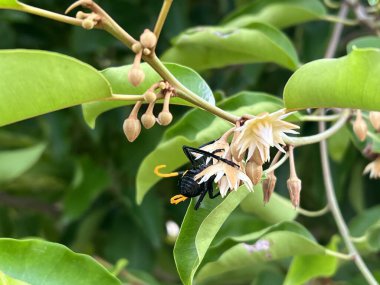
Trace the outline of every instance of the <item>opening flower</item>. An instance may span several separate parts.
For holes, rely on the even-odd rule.
[[[379,179],[380,177],[380,156],[378,156],[375,160],[367,165],[363,173],[363,174],[367,174],[370,173],[370,178],[373,179]]]
[[[252,157],[256,149],[258,150],[262,160],[265,162],[270,160],[270,147],[275,147],[279,150],[285,153],[285,150],[280,146],[285,144],[284,137],[286,137],[286,133],[294,134],[298,134],[298,132],[293,130],[300,127],[296,125],[282,120],[291,114],[285,114],[285,108],[276,112],[269,114],[270,113],[265,113],[258,116],[252,116],[252,119],[247,120],[243,126],[235,130],[240,133],[235,142],[239,151],[239,155],[241,155],[248,150],[247,159],[248,160]]]
[[[219,190],[222,197],[226,196],[229,190],[237,190],[242,181],[251,192],[253,189],[253,185],[251,181],[247,175],[238,168],[227,164],[227,163],[221,161],[209,166],[194,177],[194,179],[198,181],[199,184],[207,181],[214,176],[214,182],[218,183]]]

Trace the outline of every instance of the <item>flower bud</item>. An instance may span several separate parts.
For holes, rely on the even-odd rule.
[[[288,188],[291,200],[292,203],[294,207],[298,207],[299,205],[300,200],[301,184],[301,180],[297,177],[292,177],[287,180],[287,188]]]
[[[141,52],[142,48],[141,42],[140,44],[139,42],[134,44],[133,44],[131,49],[132,49],[133,52],[137,54],[137,53]]]
[[[250,161],[246,164],[245,168],[245,172],[246,174],[250,179],[254,185],[258,184],[260,181],[263,173],[263,169],[261,165],[257,165],[254,161]]]
[[[264,161],[263,161],[260,153],[258,149],[256,147],[256,150],[255,150],[251,159],[258,165],[263,165],[264,163]]]
[[[369,118],[372,125],[375,129],[377,131],[379,131],[380,129],[380,112],[370,112],[369,114]]]
[[[166,126],[170,124],[173,118],[172,114],[168,111],[163,111],[159,113],[158,118],[158,123],[161,125]]]
[[[149,29],[145,29],[143,33],[140,37],[140,41],[144,47],[150,49],[156,46],[157,42],[157,38],[155,34],[151,31]]]
[[[360,141],[364,141],[366,139],[368,128],[366,122],[363,120],[362,115],[360,110],[358,110],[357,113],[356,119],[353,125],[353,129],[356,135]]]
[[[277,180],[277,179],[273,172],[269,173],[268,172],[267,178],[263,181],[262,186],[264,195],[263,196],[263,200],[266,205],[269,201],[271,196],[274,191]]]
[[[146,113],[142,115],[141,120],[142,123],[145,128],[148,129],[152,128],[155,124],[156,120],[155,116],[152,114]]]
[[[155,93],[149,90],[145,93],[144,94],[144,98],[147,103],[152,103],[156,101],[157,97]]]
[[[83,20],[82,23],[82,27],[87,30],[90,30],[94,28],[95,24],[96,24],[92,18],[87,18]]]
[[[165,82],[161,81],[160,83],[159,81],[159,88],[162,89],[162,90],[167,88],[167,84]]]
[[[131,68],[128,74],[128,78],[129,82],[135,86],[137,86],[144,81],[145,77],[145,74],[141,69],[134,67]]]
[[[141,125],[140,121],[136,118],[128,118],[124,121],[123,128],[124,132],[129,142],[132,142],[136,140],[139,135],[141,131]]]
[[[151,50],[147,48],[144,48],[143,50],[143,54],[146,55],[150,55],[151,54]]]

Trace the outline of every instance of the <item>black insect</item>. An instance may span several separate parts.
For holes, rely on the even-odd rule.
[[[220,191],[214,194],[213,182],[215,178],[215,175],[211,177],[207,181],[200,183],[197,182],[194,177],[208,167],[212,165],[214,159],[221,161],[235,167],[240,167],[232,161],[223,158],[214,154],[221,151],[221,149],[216,149],[213,153],[202,150],[201,148],[209,144],[214,143],[213,141],[196,148],[187,146],[183,146],[183,150],[192,165],[191,169],[185,171],[181,171],[169,174],[160,174],[156,169],[156,174],[162,177],[167,177],[180,176],[178,183],[180,194],[171,198],[171,204],[177,204],[189,198],[200,196],[199,197],[194,209],[197,210],[207,193],[211,199],[213,199],[220,195]],[[202,155],[198,160],[194,154],[198,154]]]

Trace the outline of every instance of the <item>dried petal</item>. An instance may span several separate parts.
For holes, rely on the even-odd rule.
[[[276,185],[277,179],[273,172],[272,172],[268,174],[266,179],[263,181],[262,186],[264,194],[263,199],[265,204],[267,204],[270,200],[270,198],[272,194],[274,191]]]

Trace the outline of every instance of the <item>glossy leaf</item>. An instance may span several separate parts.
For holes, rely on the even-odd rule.
[[[193,199],[189,206],[181,227],[180,233],[177,239],[174,249],[174,256],[178,272],[184,285],[188,285],[193,284],[193,279],[194,275],[202,261],[212,241],[222,225],[232,212],[247,195],[249,193],[245,187],[240,187],[236,192],[232,192],[224,199],[206,199],[199,210],[195,211],[194,209],[195,199]]]
[[[379,88],[380,80],[377,75],[380,71],[380,50],[376,49],[358,49],[353,51],[347,56],[337,59],[324,59],[314,61],[303,66],[295,72],[286,85],[284,92],[284,100],[286,108],[291,109],[322,108],[347,108],[373,110],[380,111],[380,99]]]
[[[249,25],[253,22],[259,21],[270,24],[278,28],[283,28],[314,20],[322,19],[326,14],[326,10],[322,3],[318,0],[259,0],[244,6],[228,16],[224,22],[227,27],[245,27]]]
[[[127,81],[128,73],[132,65],[131,65],[107,69],[101,72],[110,83],[114,94],[141,95],[145,93],[152,85],[163,79],[147,64],[145,63],[141,65],[141,67],[145,74],[145,81],[137,87],[135,87]],[[176,64],[166,63],[165,65],[179,81],[196,94],[209,103],[215,105],[215,100],[212,92],[207,84],[198,73],[187,67]],[[85,120],[91,128],[95,128],[95,122],[98,116],[107,111],[119,107],[134,104],[136,101],[120,101],[116,102],[93,102],[82,105]],[[178,98],[173,98],[170,102],[173,104],[190,105],[188,102]]]
[[[347,46],[347,52],[349,53],[354,50],[360,48],[375,48],[380,49],[380,37],[372,36],[367,36],[363,37],[357,38],[349,42]]]
[[[284,285],[299,285],[306,284],[310,280],[317,277],[329,277],[335,274],[338,267],[338,261],[337,257],[332,256],[323,254],[325,255],[312,255],[296,256],[293,260],[285,280]],[[336,235],[327,247],[328,249],[336,251],[340,240]]]
[[[89,284],[120,285],[121,283],[103,267],[90,257],[82,254],[78,254],[73,252],[64,246],[57,244],[40,240],[35,240],[31,239],[27,240],[0,239],[0,270],[8,275],[31,284],[47,284],[51,285],[78,284],[78,279],[80,275],[80,284]]]
[[[297,216],[297,212],[292,204],[289,199],[284,198],[277,194],[273,192],[269,203],[265,205],[263,202],[263,192],[260,184],[257,188],[259,190],[249,194],[247,198],[241,203],[241,207],[244,212],[256,215],[259,218],[270,223],[278,223],[284,221],[290,221],[294,220]]]
[[[237,244],[222,252],[220,256],[217,260],[207,263],[200,271],[196,278],[197,284],[216,284],[214,280],[218,280],[220,284],[231,284],[236,277],[241,282],[248,281],[262,269],[265,262],[276,260],[291,256],[314,254],[324,254],[325,249],[314,241],[311,237],[310,234],[299,225],[287,222],[284,224],[275,226],[259,232],[239,237],[233,237]],[[282,226],[286,226],[287,230],[282,229]]]
[[[7,8],[16,8],[20,7],[20,5],[18,1],[14,0],[0,0],[0,9]]]
[[[5,151],[0,151],[0,183],[8,182],[18,177],[33,166],[39,159],[46,148],[46,144],[41,143],[34,146],[22,149]]]
[[[104,77],[96,70],[92,67],[82,62],[70,57],[61,54],[43,51],[31,50],[4,50],[0,52],[0,87],[0,101],[2,102],[0,106],[0,126],[2,126],[50,112],[91,101],[105,98],[111,96],[111,91],[108,83]]]
[[[64,200],[64,209],[65,213],[68,218],[73,219],[77,218],[85,212],[94,200],[106,187],[109,183],[109,179],[108,175],[105,170],[101,167],[97,165],[92,160],[85,158],[79,162],[77,167],[73,184],[67,193]]]
[[[137,191],[136,198],[138,203],[141,203],[145,195],[151,187],[161,179],[153,173],[154,168],[161,163],[167,165],[166,171],[173,171],[188,161],[182,151],[182,146],[187,145],[196,147],[206,142],[217,139],[230,127],[229,123],[210,114],[201,110],[193,110],[189,112],[175,124],[167,129],[165,133],[162,141],[153,152],[146,156],[139,168],[137,176]],[[281,100],[263,93],[246,92],[242,92],[223,101],[218,106],[239,115],[243,115],[244,113],[257,114],[263,112],[272,112],[281,108]]]
[[[5,275],[4,273],[0,272],[0,285],[30,285],[30,283],[26,283],[22,281],[14,279],[9,276]]]
[[[243,64],[263,62],[272,62],[289,69],[294,70],[298,65],[298,58],[295,50],[292,44],[289,40],[282,32],[271,26],[259,22],[251,24],[245,28],[209,27],[201,27],[188,30],[176,37],[173,42],[173,46],[163,55],[162,59],[166,61],[176,62],[193,68],[196,70],[202,70],[222,67],[235,64]]]

